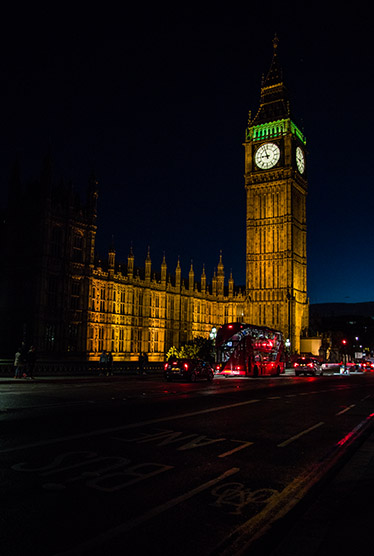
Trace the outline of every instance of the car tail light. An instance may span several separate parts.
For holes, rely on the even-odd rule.
[[[313,368],[313,363],[309,363],[306,365],[310,368]]]
[[[167,370],[168,366],[168,363],[165,363],[164,366],[164,370]]]
[[[235,367],[235,370],[240,371],[241,370],[241,366],[239,365]]]
[[[299,365],[296,363],[294,363],[293,366],[295,368]]]
[[[175,367],[177,365],[177,361],[173,361],[172,365],[173,364]]]
[[[185,363],[184,366],[185,369],[188,370],[188,366],[189,367],[187,363]]]

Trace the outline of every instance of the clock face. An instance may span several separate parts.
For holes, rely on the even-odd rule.
[[[301,148],[297,146],[296,151],[296,159],[297,167],[300,173],[303,174],[305,169],[305,159],[304,154]]]
[[[278,161],[280,157],[280,149],[276,144],[272,143],[268,143],[261,145],[258,149],[255,154],[255,162],[258,167],[262,169],[268,169],[273,167]]]

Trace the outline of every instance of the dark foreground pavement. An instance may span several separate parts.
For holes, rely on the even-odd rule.
[[[266,515],[262,516],[263,525],[256,524],[257,538],[253,539],[250,531],[243,531],[243,535],[238,542],[234,539],[218,550],[216,555],[285,556],[333,556],[351,553],[372,556],[374,552],[373,540],[374,530],[374,412],[344,439],[340,446],[336,446],[316,468],[300,479],[298,489],[282,497],[282,506],[268,509]],[[74,377],[37,377],[34,382],[86,382],[126,380],[131,377]],[[0,384],[16,382],[13,378],[2,377]]]
[[[369,435],[344,465],[321,489],[315,500],[305,510],[298,515],[294,515],[292,527],[276,548],[267,553],[268,556],[332,556],[346,554],[360,554],[364,556],[374,555],[373,536],[373,523],[374,511],[373,507],[374,493],[374,433],[370,427]]]

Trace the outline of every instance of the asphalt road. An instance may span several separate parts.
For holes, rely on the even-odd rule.
[[[373,412],[374,375],[351,375],[309,378],[289,376],[265,379],[216,379],[211,383],[167,383],[147,377],[135,379],[46,383],[23,381],[0,385],[0,476],[1,510],[0,545],[4,556],[24,554],[53,555],[117,555],[125,553],[176,555],[234,554],[240,538],[248,539],[273,519],[280,506],[286,509],[292,497],[302,495],[306,485],[359,425]]]

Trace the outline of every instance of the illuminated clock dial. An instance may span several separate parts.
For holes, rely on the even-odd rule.
[[[305,159],[304,154],[301,148],[297,146],[296,151],[296,159],[297,167],[300,173],[303,174],[305,169]]]
[[[262,169],[268,169],[273,167],[278,161],[280,157],[280,149],[276,144],[272,143],[268,143],[261,145],[258,149],[255,154],[255,162],[258,167]]]

